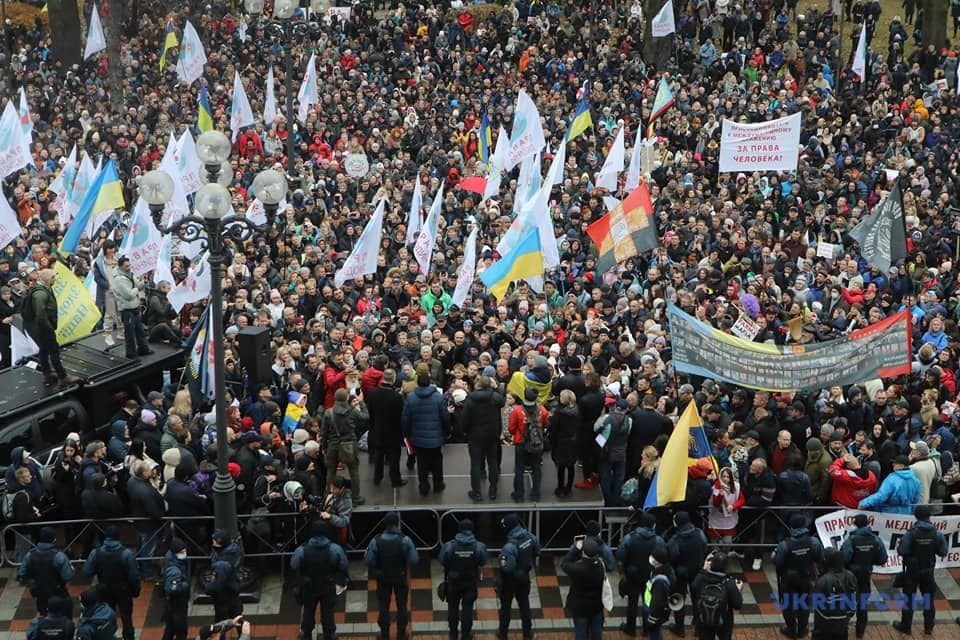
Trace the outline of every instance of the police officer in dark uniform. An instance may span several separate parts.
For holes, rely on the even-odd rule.
[[[679,511],[674,517],[675,530],[667,545],[675,577],[672,594],[679,594],[685,597],[689,590],[689,585],[702,569],[707,555],[707,539],[702,530],[697,528],[691,523],[689,515],[686,511]],[[684,621],[684,607],[674,612],[674,624],[667,624],[664,628],[681,637],[685,634]]]
[[[48,608],[48,600],[56,595],[62,597],[66,604],[67,610],[61,613],[72,618],[72,605],[66,585],[76,575],[67,557],[55,544],[56,532],[52,527],[43,527],[38,535],[36,548],[27,553],[17,572],[18,581],[29,589],[36,602],[37,611],[42,616],[46,615]]]
[[[459,637],[465,640],[472,638],[472,629],[474,617],[474,604],[477,598],[482,568],[487,558],[487,547],[475,538],[472,520],[466,519],[459,523],[458,532],[453,540],[444,544],[440,552],[439,560],[444,570],[448,611],[449,638],[455,640]]]
[[[238,574],[241,559],[238,545],[231,540],[227,531],[218,528],[212,536],[211,570],[204,578],[204,586],[206,593],[213,598],[214,611],[216,620],[223,620],[237,617],[243,613]]]
[[[540,543],[536,536],[524,528],[516,514],[510,513],[504,517],[502,524],[507,532],[507,541],[502,549],[499,557],[500,575],[500,601],[499,624],[497,635],[498,640],[505,640],[508,635],[512,602],[515,597],[521,616],[521,624],[524,640],[532,638],[532,619],[529,598],[531,582],[530,574],[534,563],[540,552]]]
[[[187,563],[187,551],[185,542],[179,538],[173,538],[170,543],[169,549],[164,558],[161,578],[163,587],[163,596],[165,601],[164,616],[165,627],[163,636],[163,640],[187,640],[188,628],[188,610],[190,599],[190,579]]]
[[[823,553],[824,563],[827,570],[816,582],[811,603],[814,613],[814,621],[813,640],[848,640],[848,623],[855,610],[851,601],[857,594],[858,587],[856,575],[844,567],[843,552],[830,548]]]
[[[629,636],[636,636],[637,632],[636,621],[639,614],[639,599],[646,586],[651,570],[649,559],[655,548],[666,548],[666,544],[662,538],[655,533],[656,517],[648,512],[642,512],[639,516],[639,525],[635,530],[623,537],[616,551],[616,557],[620,564],[620,592],[627,597],[626,621],[620,625],[620,631]]]
[[[919,591],[924,610],[924,634],[932,634],[935,622],[934,598],[936,587],[934,579],[934,570],[937,556],[944,557],[947,553],[947,545],[944,535],[934,527],[930,520],[931,511],[929,505],[918,505],[915,510],[916,523],[901,539],[898,549],[903,565],[903,592],[905,599],[900,621],[891,623],[893,627],[904,634],[910,635],[914,609],[917,604],[914,600],[915,592]]]
[[[821,560],[823,549],[822,545],[818,539],[811,537],[805,517],[796,513],[791,516],[789,523],[791,529],[789,537],[782,541],[775,550],[773,559],[777,569],[778,581],[778,591],[783,601],[783,616],[785,623],[780,629],[781,633],[790,638],[797,638],[805,636],[808,630],[810,610],[810,595],[815,575],[814,563]]]
[[[91,551],[84,565],[83,573],[90,577],[96,576],[98,581],[98,593],[100,602],[109,606],[120,617],[123,627],[123,640],[134,640],[134,630],[132,618],[133,606],[133,598],[140,596],[141,582],[139,570],[134,554],[119,541],[119,531],[117,526],[111,525],[104,529],[104,541],[100,547]]]
[[[300,640],[311,640],[315,626],[316,608],[319,603],[323,640],[336,640],[335,614],[337,577],[346,574],[348,562],[343,547],[331,541],[334,535],[333,527],[326,521],[319,520],[312,524],[312,537],[296,550],[291,561],[292,568],[300,574],[300,596],[303,607],[301,623]]]
[[[370,574],[377,579],[378,621],[381,638],[389,638],[391,595],[395,595],[397,604],[397,640],[406,640],[409,615],[407,606],[408,596],[408,570],[418,562],[418,556],[412,540],[401,532],[399,515],[395,512],[390,512],[384,518],[385,531],[371,541],[365,553],[364,560]]]
[[[863,638],[868,620],[868,608],[866,604],[871,592],[871,576],[874,566],[881,565],[887,562],[888,556],[886,549],[878,535],[868,524],[868,517],[862,513],[856,515],[854,519],[855,530],[845,539],[841,549],[845,566],[855,575],[857,582],[857,602],[855,632],[857,638]]]
[[[72,608],[69,598],[58,595],[51,595],[46,602],[46,610],[42,617],[36,617],[31,620],[27,630],[27,640],[74,640],[75,627],[69,612]]]

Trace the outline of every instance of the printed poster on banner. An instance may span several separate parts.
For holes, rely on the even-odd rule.
[[[347,174],[354,178],[363,178],[369,173],[369,162],[365,153],[347,153],[344,158],[344,168]]]
[[[773,121],[754,124],[744,124],[723,118],[719,163],[719,172],[786,171],[797,170],[800,147],[801,114],[797,113]]]
[[[881,513],[848,509],[844,509],[818,517],[815,522],[818,537],[825,548],[830,547],[839,549],[845,539],[855,528],[853,521],[856,515],[862,513],[868,517],[869,525],[879,536],[888,554],[888,561],[882,566],[874,566],[874,574],[896,574],[902,572],[902,559],[896,551],[903,537],[913,526],[916,520],[913,515]],[[937,558],[936,569],[960,567],[960,516],[932,516],[930,521],[946,538],[948,552],[944,558]]]
[[[57,302],[58,319],[57,340],[60,345],[88,336],[102,316],[94,301],[80,279],[61,262],[57,261],[54,265],[56,276],[53,286],[53,292]]]

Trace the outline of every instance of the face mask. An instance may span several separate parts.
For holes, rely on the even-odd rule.
[[[176,554],[177,559],[184,560],[187,558],[187,554],[184,550],[184,552]]]

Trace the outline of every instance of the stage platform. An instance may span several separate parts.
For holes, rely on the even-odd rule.
[[[377,486],[372,482],[373,467],[364,451],[360,466],[360,490],[366,504],[354,508],[355,512],[395,511],[432,509],[437,511],[456,510],[492,511],[511,510],[528,510],[540,508],[594,509],[604,506],[599,488],[588,490],[573,489],[572,497],[559,497],[554,494],[557,484],[556,468],[548,452],[544,454],[540,501],[531,500],[532,477],[529,471],[524,474],[525,499],[518,503],[511,498],[515,465],[512,447],[504,446],[497,500],[491,501],[487,495],[488,483],[483,481],[482,500],[474,501],[468,495],[470,488],[470,461],[467,444],[448,444],[443,448],[444,492],[420,496],[418,488],[417,469],[407,469],[404,455],[401,461],[401,475],[407,482],[406,486],[394,488],[387,477]]]

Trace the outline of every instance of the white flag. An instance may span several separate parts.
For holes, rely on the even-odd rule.
[[[99,172],[92,162],[89,155],[84,153],[80,163],[79,168],[76,172],[72,187],[67,191],[66,210],[66,217],[68,221],[72,220],[79,209],[82,203],[88,189],[95,179]]]
[[[156,263],[153,271],[152,280],[154,284],[164,281],[168,282],[173,286],[176,281],[173,275],[171,266],[172,262],[172,239],[169,234],[161,237]]]
[[[177,76],[189,85],[202,76],[207,60],[200,37],[188,19],[185,24],[177,65]]]
[[[205,184],[203,166],[197,154],[194,139],[188,129],[177,142],[177,154],[179,165],[178,175],[170,177],[179,177],[184,193],[188,196],[194,193]]]
[[[266,82],[266,94],[263,117],[265,126],[270,128],[276,119],[278,114],[277,109],[277,104],[275,92],[275,80],[272,65],[270,65],[268,71]]]
[[[39,353],[38,347],[31,337],[14,325],[11,325],[11,363],[4,363],[4,366],[12,366],[24,359],[28,358]]]
[[[251,106],[245,92],[239,72],[235,71],[231,109],[231,120],[230,124],[232,133],[232,141],[235,142],[239,132],[242,128],[254,125],[255,121]]]
[[[21,227],[17,215],[10,205],[5,195],[0,194],[0,249],[4,248],[14,240],[21,235]]]
[[[408,214],[406,240],[407,245],[413,244],[416,240],[417,233],[421,230],[422,226],[421,210],[422,206],[422,191],[419,174],[418,172],[416,179],[414,190],[412,197],[410,209]]]
[[[162,236],[154,224],[148,204],[140,197],[137,201],[132,212],[130,224],[121,242],[118,254],[126,256],[130,259],[133,273],[138,276],[143,276],[155,269],[160,252]]]
[[[0,180],[28,165],[32,164],[33,160],[30,151],[30,144],[23,134],[18,111],[9,99],[0,119]]]
[[[561,185],[563,182],[564,168],[566,160],[566,144],[561,144],[553,158],[552,162],[543,186],[550,187],[557,185]]]
[[[164,171],[173,179],[174,187],[173,195],[165,205],[161,223],[162,227],[168,227],[191,213],[182,181],[180,179],[180,161],[177,141],[172,132],[160,164],[160,169]]]
[[[476,270],[476,249],[478,228],[474,226],[467,240],[464,252],[464,260],[460,270],[455,290],[452,297],[452,304],[461,306],[466,298],[474,281]]]
[[[676,31],[673,2],[672,0],[668,0],[656,15],[651,22],[651,35],[654,37],[663,37],[675,33]]]
[[[866,45],[867,37],[865,20],[860,33],[860,34],[851,70],[858,75],[861,85],[865,82],[866,74],[866,60],[867,54]]]
[[[98,52],[106,49],[106,43],[105,36],[96,4],[94,4],[90,21],[88,27],[88,31],[84,54],[84,61]]]
[[[73,188],[73,184],[77,174],[78,169],[77,158],[77,146],[75,143],[73,148],[64,165],[49,188],[53,193],[57,194],[55,200],[51,206],[58,214],[58,220],[61,226],[65,228],[71,220],[67,216],[69,212],[67,202],[69,196]]]
[[[386,200],[384,197],[379,203],[373,215],[365,227],[347,259],[335,275],[334,281],[336,287],[342,287],[346,281],[353,280],[368,274],[376,273],[382,233],[383,221]]]
[[[244,215],[249,220],[254,224],[258,226],[266,225],[268,221],[266,213],[266,209],[260,199],[254,198],[248,207]],[[277,210],[282,212],[286,210],[287,203],[284,198],[278,205]]]
[[[499,129],[498,137],[493,156],[491,157],[490,166],[487,176],[487,181],[483,196],[484,199],[498,195],[501,181],[501,174],[503,166],[505,162],[509,145],[509,137],[505,129],[501,126]]]
[[[622,201],[612,196],[603,196],[602,200],[607,211],[610,212],[614,210]]]
[[[642,133],[643,127],[642,123],[638,123],[635,139],[631,154],[631,159],[628,168],[624,189],[625,193],[630,193],[639,186],[641,171],[642,147]]]
[[[24,135],[28,137],[30,143],[32,146],[32,137],[33,125],[26,94],[24,88],[20,86],[19,93],[19,105],[18,114],[20,118],[21,126]]]
[[[168,301],[178,314],[186,304],[206,299],[210,295],[211,285],[211,270],[207,260],[207,254],[203,253],[197,264],[189,269],[187,277],[168,294]]]
[[[315,52],[309,60],[303,82],[300,88],[297,96],[298,104],[298,117],[301,123],[305,124],[311,106],[318,103],[318,96],[317,79],[315,65]]]
[[[516,107],[514,112],[513,123],[507,155],[503,168],[506,171],[510,171],[525,158],[533,155],[545,147],[546,142],[539,114],[535,105],[531,98],[521,89],[519,93]]]
[[[441,179],[440,187],[432,203],[426,220],[413,248],[413,254],[420,268],[420,272],[426,275],[429,271],[430,265],[438,231],[440,214],[442,209],[444,183]]]
[[[614,142],[609,151],[602,167],[596,178],[596,188],[606,188],[611,194],[617,191],[619,173],[623,171],[625,160],[624,135],[624,127],[620,127]]]

